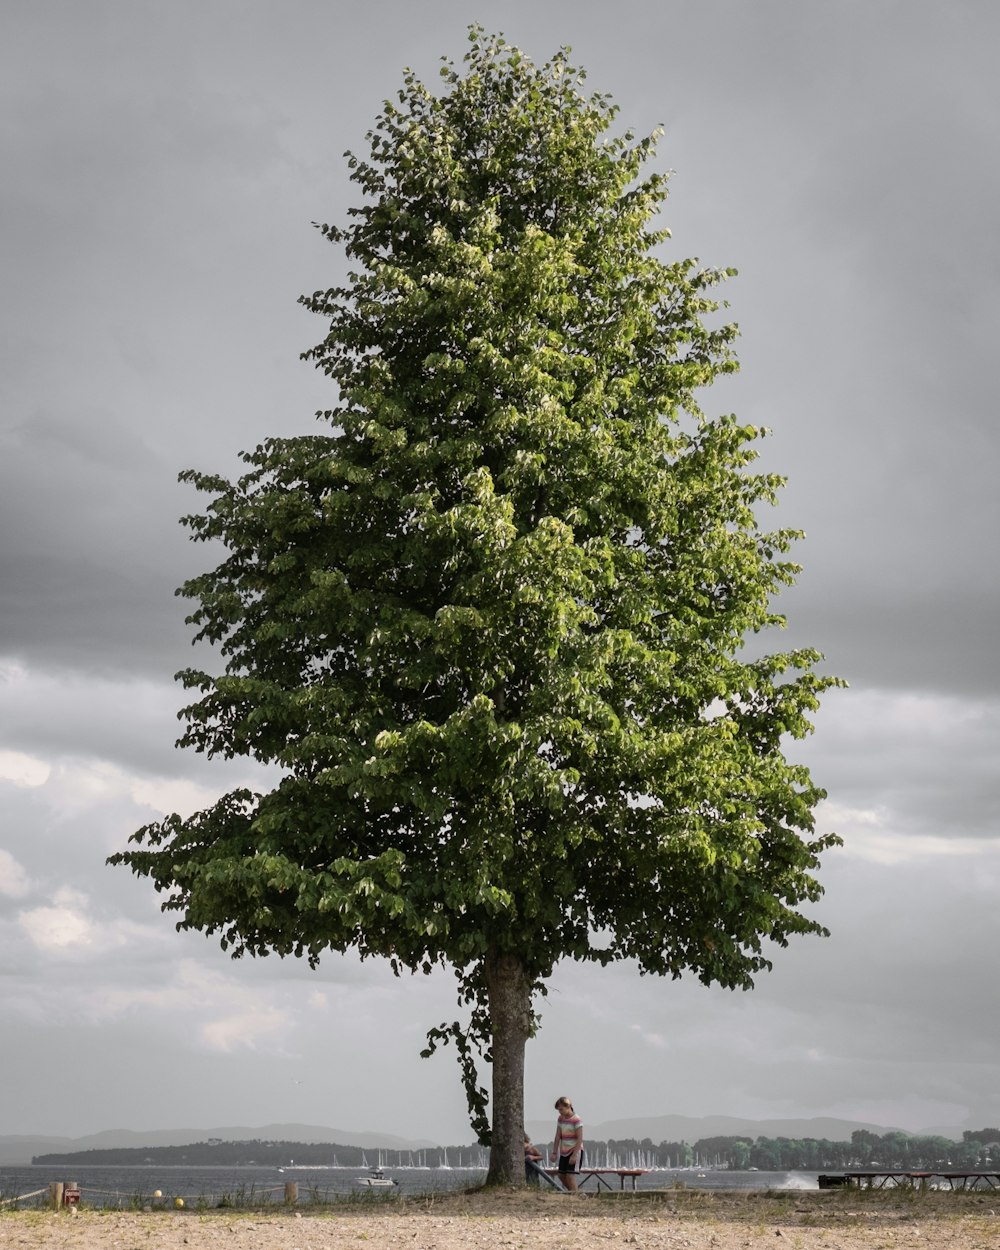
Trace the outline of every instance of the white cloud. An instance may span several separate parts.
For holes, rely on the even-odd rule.
[[[279,1039],[288,1031],[290,1023],[288,1016],[276,1008],[265,1005],[247,1010],[226,1015],[207,1022],[200,1027],[199,1034],[207,1049],[228,1053],[243,1048],[257,1050],[263,1043]]]
[[[163,814],[176,810],[186,814],[213,801],[221,792],[181,779],[138,777],[108,760],[70,758],[59,761],[52,770],[46,788],[46,796],[62,817],[75,816],[92,808],[125,799]]]
[[[210,760],[193,752],[180,753],[172,746],[177,732],[177,707],[185,696],[168,681],[121,680],[88,673],[54,674],[0,661],[0,686],[3,690],[5,716],[0,735],[0,778],[16,785],[43,789],[54,810],[73,815],[115,798],[125,798],[160,815],[175,811],[185,816],[213,802],[220,794],[238,784],[259,785],[267,770],[248,760],[234,765]]]
[[[861,859],[885,865],[892,865],[915,860],[972,858],[981,859],[992,845],[1000,845],[998,841],[988,842],[975,838],[953,838],[911,834],[876,833],[867,835],[863,838],[845,838],[845,847],[849,853]]]
[[[131,779],[127,787],[129,795],[137,804],[151,808],[161,816],[176,812],[186,818],[195,812],[212,804],[222,792],[219,788],[210,788],[185,779],[160,778]]]
[[[47,790],[47,795],[63,816],[73,815],[129,795],[131,787],[131,779],[117,766],[103,760],[64,760],[56,765]]]
[[[880,829],[886,825],[889,815],[886,808],[855,808],[826,800],[816,808],[817,821],[825,827],[830,824],[842,834],[847,828]]]
[[[879,864],[888,865],[917,860],[976,858],[990,860],[994,850],[1000,846],[1000,839],[994,838],[945,836],[915,832],[907,828],[907,820],[884,806],[861,809],[826,800],[817,807],[817,821],[820,827],[835,829],[844,841],[844,849],[834,854],[842,854]]]
[[[832,693],[817,717],[817,734],[793,750],[809,764],[818,783],[827,789],[831,799],[819,810],[820,828],[868,836],[873,832],[925,837],[953,843],[964,838],[994,838],[1000,835],[1000,791],[997,786],[997,760],[1000,756],[1000,700],[921,695],[872,689]]]
[[[289,990],[284,986],[251,987],[187,957],[168,967],[164,975],[162,963],[151,964],[151,979],[142,984],[106,985],[88,995],[87,1013],[92,1023],[106,1024],[126,1016],[142,1017],[159,1029],[165,1028],[205,1051],[228,1054],[241,1049],[286,1053],[286,1042],[298,1023],[299,1012],[280,1003]]]
[[[29,878],[23,868],[13,856],[5,850],[0,849],[0,895],[4,895],[10,898],[20,898],[29,892],[30,886]]]
[[[209,805],[229,789],[248,780],[249,768],[239,776],[220,777],[218,784],[209,785],[181,777],[138,775],[108,760],[82,757],[61,757],[51,764],[12,752],[0,752],[0,778],[6,778],[21,788],[31,787],[40,795],[58,821],[72,821],[84,814],[124,801],[147,809],[157,817],[176,812],[185,817]]]
[[[19,787],[33,788],[44,785],[48,779],[50,771],[49,765],[36,757],[18,751],[0,750],[0,780],[8,781]]]
[[[99,931],[83,911],[87,901],[84,896],[68,887],[57,892],[52,905],[35,908],[20,914],[19,923],[34,945],[40,950],[48,953],[63,952],[92,947],[98,941]]]
[[[644,1043],[658,1050],[666,1050],[670,1048],[670,1043],[661,1033],[647,1029],[642,1025],[638,1023],[633,1023],[630,1028]]]
[[[96,918],[92,913],[89,896],[72,887],[64,886],[55,890],[50,903],[19,912],[16,924],[41,956],[71,957],[78,962],[84,962],[98,956],[102,958],[110,951],[127,947],[136,951],[144,943],[154,950],[159,932],[117,916],[109,920]]]

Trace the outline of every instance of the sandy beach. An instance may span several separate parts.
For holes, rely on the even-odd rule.
[[[1000,1191],[961,1193],[858,1192],[710,1193],[679,1190],[638,1194],[589,1196],[517,1191],[467,1194],[301,1209],[122,1212],[93,1210],[6,1212],[0,1215],[0,1247],[21,1250],[236,1250],[328,1250],[365,1244],[367,1250],[565,1250],[605,1250],[614,1245],[650,1250],[752,1250],[785,1245],[790,1250],[892,1250],[919,1246],[923,1250],[971,1250],[1000,1247]]]

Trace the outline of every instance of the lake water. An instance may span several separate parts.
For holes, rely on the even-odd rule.
[[[344,1167],[314,1168],[244,1166],[240,1167],[144,1166],[78,1166],[67,1165],[0,1167],[0,1201],[33,1194],[24,1205],[44,1203],[51,1181],[75,1182],[80,1186],[82,1200],[87,1206],[132,1207],[158,1202],[171,1206],[179,1196],[187,1207],[246,1206],[269,1202],[283,1204],[285,1182],[297,1181],[299,1206],[351,1196],[379,1199],[392,1194],[428,1194],[479,1185],[485,1174],[483,1169],[386,1167],[386,1174],[398,1183],[390,1189],[368,1189],[359,1183],[369,1169]],[[817,1172],[762,1172],[715,1171],[707,1170],[655,1170],[638,1178],[639,1190],[664,1189],[677,1184],[700,1189],[818,1189]],[[155,1190],[161,1191],[162,1199],[152,1199]],[[617,1178],[607,1178],[617,1186]],[[586,1188],[594,1189],[593,1179]]]

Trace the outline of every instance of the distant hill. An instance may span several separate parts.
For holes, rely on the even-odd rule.
[[[231,1126],[202,1128],[142,1131],[115,1129],[77,1138],[37,1135],[0,1136],[0,1165],[28,1165],[34,1156],[106,1148],[138,1148],[146,1146],[181,1146],[213,1139],[228,1141],[270,1140],[309,1143],[334,1143],[350,1146],[407,1150],[429,1149],[442,1144],[428,1139],[406,1139],[386,1133],[368,1130],[357,1132],[335,1128],[297,1124],[269,1124],[261,1127]]]
[[[43,1135],[0,1136],[0,1166],[28,1165],[34,1156],[107,1148],[139,1148],[145,1146],[181,1146],[216,1139],[229,1142],[251,1140],[335,1144],[375,1149],[422,1150],[452,1144],[425,1139],[408,1139],[368,1129],[358,1132],[338,1128],[289,1123],[256,1127],[238,1126],[139,1131],[118,1129],[75,1138]],[[597,1123],[585,1122],[585,1133],[590,1140],[649,1139],[657,1144],[662,1141],[696,1141],[713,1136],[736,1136],[849,1141],[854,1130],[865,1130],[880,1136],[894,1129],[865,1122],[825,1117],[757,1120],[725,1116],[692,1117],[669,1115],[654,1117],[635,1117]],[[529,1121],[525,1128],[533,1140],[544,1143],[552,1139],[555,1120],[553,1111],[552,1119]],[[953,1141],[962,1140],[962,1127],[938,1127],[918,1131],[917,1136],[940,1136]]]
[[[656,1144],[662,1141],[685,1141],[692,1144],[698,1140],[715,1136],[784,1137],[795,1139],[812,1138],[818,1140],[849,1141],[854,1130],[865,1130],[880,1136],[897,1130],[864,1122],[826,1117],[756,1120],[725,1116],[688,1117],[677,1115],[665,1115],[656,1117],[636,1117],[591,1124],[584,1119],[585,1134],[589,1139],[598,1141],[635,1139],[639,1141],[648,1138]],[[525,1129],[533,1140],[544,1142],[554,1135],[555,1112],[550,1121],[530,1121]],[[961,1141],[962,1129],[935,1130],[934,1134]]]

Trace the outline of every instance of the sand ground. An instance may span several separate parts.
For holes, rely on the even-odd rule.
[[[0,1250],[338,1250],[524,1250],[706,1250],[909,1250],[1000,1250],[1000,1190],[968,1193],[843,1192],[723,1193],[671,1190],[635,1195],[568,1196],[554,1193],[511,1191],[350,1203],[339,1207],[289,1209],[125,1212],[82,1209],[78,1212],[22,1211],[0,1213]]]

